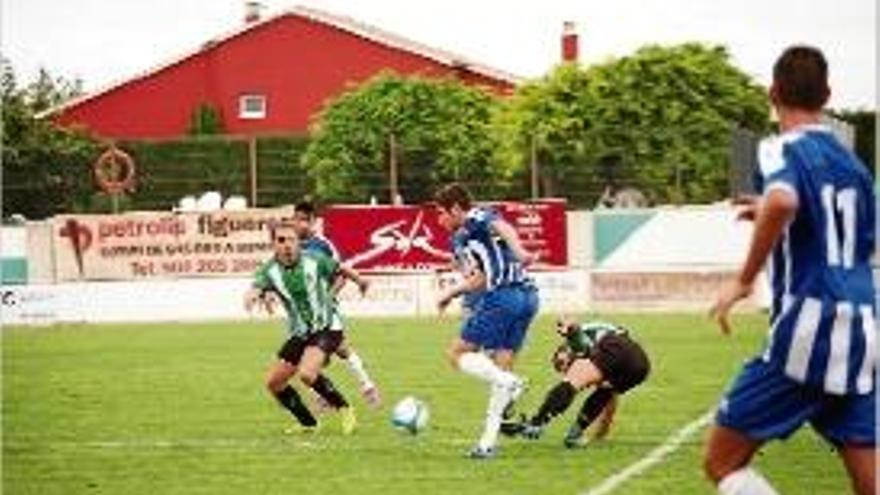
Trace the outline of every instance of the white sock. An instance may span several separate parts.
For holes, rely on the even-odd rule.
[[[478,352],[467,352],[459,356],[458,363],[459,369],[463,372],[490,384],[508,384],[517,378],[514,375],[499,368],[489,357],[482,353]]]
[[[351,373],[355,376],[360,383],[363,389],[373,388],[375,385],[366,371],[362,360],[356,352],[350,348],[348,357],[345,360]]]
[[[770,485],[768,481],[755,470],[748,467],[745,467],[729,474],[720,481],[718,485],[719,494],[724,495],[778,495],[777,491]]]
[[[479,445],[484,448],[490,448],[495,446],[503,418],[503,414],[504,410],[507,405],[509,395],[504,392],[504,386],[490,385],[490,395],[486,415],[484,431],[479,441]]]

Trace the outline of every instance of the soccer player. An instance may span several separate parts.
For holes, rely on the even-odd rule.
[[[441,188],[435,195],[441,225],[452,233],[453,253],[463,271],[462,281],[445,289],[438,298],[438,308],[442,312],[455,297],[482,292],[478,297],[470,298],[471,314],[463,320],[460,336],[451,343],[448,354],[454,367],[491,385],[484,431],[476,446],[468,453],[470,457],[479,459],[493,457],[496,452],[497,437],[505,408],[522,393],[523,380],[511,372],[516,354],[521,347],[528,328],[538,309],[537,289],[522,267],[535,261],[537,257],[523,248],[515,230],[492,210],[474,206],[470,193],[463,186],[454,183]],[[491,352],[491,358],[481,351]]]
[[[865,495],[876,493],[875,383],[876,351],[875,294],[869,261],[875,242],[875,198],[868,170],[818,121],[829,94],[826,59],[818,49],[798,45],[785,50],[774,65],[770,99],[778,115],[781,135],[763,140],[759,148],[758,189],[763,196],[746,200],[739,217],[754,220],[754,230],[746,258],[736,278],[721,290],[710,312],[725,335],[731,331],[728,316],[734,304],[751,294],[753,282],[768,258],[773,293],[768,342],[763,354],[746,363],[717,410],[716,421],[708,437],[703,470],[722,494],[772,495],[778,492],[749,464],[755,452],[768,440],[786,438],[807,421],[836,448],[850,476],[855,493]]]
[[[317,233],[315,229],[316,209],[310,201],[301,201],[295,205],[293,225],[299,238],[302,249],[307,252],[311,251],[321,253],[325,256],[339,262],[338,252],[330,241]],[[381,404],[381,397],[378,388],[367,372],[363,360],[350,344],[349,339],[344,337],[342,341],[334,353],[345,361],[350,371],[360,383],[362,396],[371,407],[378,408]],[[345,283],[345,278],[337,277],[332,288],[335,296]]]
[[[585,400],[575,420],[565,436],[564,446],[572,448],[582,445],[583,432],[598,418],[602,418],[594,438],[601,438],[608,434],[616,409],[618,396],[625,393],[643,382],[650,372],[650,362],[642,347],[632,339],[628,330],[621,326],[606,322],[596,321],[579,324],[563,316],[557,323],[557,332],[566,342],[553,354],[553,365],[565,378],[551,389],[536,414],[518,430],[525,437],[535,439],[540,437],[546,424],[555,417],[565,412],[579,392],[591,386],[596,388]]]
[[[278,360],[271,366],[266,379],[267,389],[299,422],[303,427],[310,428],[317,426],[317,421],[288,381],[297,374],[303,383],[311,388],[331,406],[341,412],[343,432],[350,435],[356,425],[353,410],[327,377],[321,374],[322,367],[343,340],[343,325],[330,287],[338,274],[355,281],[363,294],[369,285],[356,271],[341,265],[323,255],[301,250],[296,230],[289,224],[281,223],[270,230],[275,256],[259,268],[255,275],[253,286],[245,295],[245,310],[250,311],[258,304],[271,312],[274,297],[278,299],[287,313],[287,338],[277,353]]]

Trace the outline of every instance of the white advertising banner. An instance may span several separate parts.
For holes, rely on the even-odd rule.
[[[270,224],[292,216],[292,208],[281,208],[203,213],[130,213],[122,215],[67,215],[54,218],[53,232],[56,257],[56,281],[112,280],[142,280],[193,277],[238,277],[250,275],[260,264],[272,255],[272,247],[268,233]]]

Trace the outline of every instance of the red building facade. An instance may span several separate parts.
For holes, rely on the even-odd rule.
[[[485,87],[502,95],[513,90],[517,77],[411,41],[350,19],[307,8],[298,7],[273,17],[249,23],[238,31],[207,43],[198,51],[124,82],[71,101],[50,111],[49,115],[60,125],[83,125],[99,136],[118,139],[169,138],[185,135],[194,111],[201,105],[209,105],[219,112],[225,131],[230,134],[261,134],[303,132],[307,130],[310,120],[328,99],[384,70],[435,77],[455,77],[469,84]]]

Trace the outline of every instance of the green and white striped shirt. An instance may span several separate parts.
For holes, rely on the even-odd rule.
[[[338,262],[320,253],[302,251],[296,263],[291,266],[285,266],[273,258],[262,265],[255,273],[253,286],[264,291],[272,291],[278,295],[288,316],[287,330],[292,335],[301,336],[327,329],[342,330],[343,326],[332,290],[332,282],[338,268]]]
[[[566,336],[566,342],[569,348],[577,355],[585,356],[589,354],[592,349],[605,335],[610,334],[627,335],[628,331],[624,328],[611,323],[599,321],[591,321],[579,325]]]

